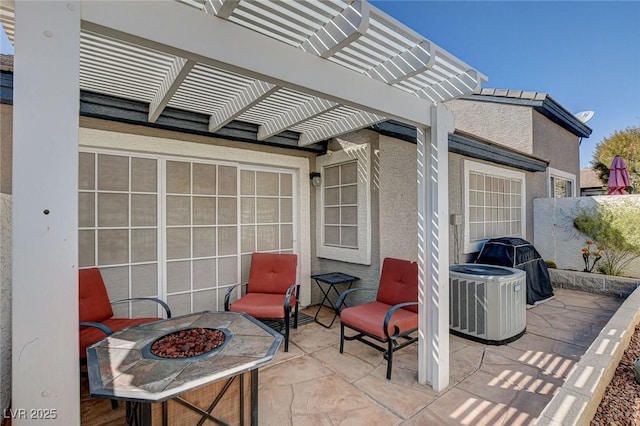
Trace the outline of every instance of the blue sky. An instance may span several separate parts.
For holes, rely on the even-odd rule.
[[[370,2],[488,76],[489,80],[485,87],[546,92],[572,113],[588,110],[595,110],[595,117],[587,124],[594,130],[589,139],[583,139],[581,149],[581,167],[589,166],[595,145],[618,130],[640,124],[640,1],[424,1],[387,0]],[[13,53],[3,29],[0,43],[1,53]]]
[[[595,145],[618,130],[640,125],[640,1],[387,1],[371,1],[376,6],[450,52],[489,77],[483,87],[535,91],[547,93],[569,111],[575,113],[586,110],[595,110],[595,117],[587,124],[594,130],[589,138],[581,141],[581,168],[589,165]]]

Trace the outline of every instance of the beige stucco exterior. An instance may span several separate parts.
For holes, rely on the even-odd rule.
[[[533,139],[534,132],[532,118],[532,109],[528,107],[462,99],[449,101],[446,106],[455,114],[456,129],[527,154],[535,155]]]
[[[11,397],[11,320],[11,286],[12,264],[11,247],[12,243],[11,234],[11,217],[12,201],[11,178],[12,169],[11,165],[12,153],[12,123],[13,117],[11,105],[0,105],[0,341],[2,342],[0,354],[0,410],[4,410],[9,406]]]
[[[377,288],[382,262],[387,256],[415,260],[418,254],[418,234],[417,149],[414,143],[382,135],[371,130],[362,130],[344,135],[329,142],[329,152],[340,150],[344,144],[368,144],[370,148],[369,166],[370,170],[370,264],[350,263],[317,257],[316,248],[318,229],[317,205],[320,189],[311,185],[307,173],[316,170],[316,154],[308,152],[183,133],[92,118],[80,117],[80,145],[88,147],[237,161],[297,168],[298,174],[300,205],[297,212],[300,240],[298,246],[304,264],[299,272],[303,290],[301,296],[303,305],[319,303],[322,295],[309,275],[338,271],[361,277],[356,286]],[[529,107],[457,100],[447,104],[456,115],[456,128],[466,133],[547,161],[549,166],[576,175],[576,189],[579,184],[579,141],[577,137]],[[0,308],[1,339],[10,343],[10,246],[10,212],[7,206],[11,206],[11,106],[2,105],[2,137],[0,145],[0,191],[2,195],[0,217],[2,268],[0,272],[3,293]],[[462,225],[449,225],[449,256],[451,264],[474,260],[475,254],[464,251],[465,211],[464,163],[469,160],[510,170],[515,169],[449,152],[448,197],[450,215],[462,215]],[[547,197],[549,172],[521,172],[526,176],[526,240],[534,241],[533,199]],[[3,345],[0,367],[1,379],[0,390],[1,404],[9,401],[10,347]],[[354,302],[370,300],[374,295],[365,293],[354,298]]]

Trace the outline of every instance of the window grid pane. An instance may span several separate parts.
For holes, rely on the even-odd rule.
[[[323,174],[325,178],[324,193],[324,245],[331,246],[353,249],[358,249],[358,206],[357,183],[357,161],[351,161],[346,163],[324,167]]]
[[[469,174],[469,219],[469,235],[470,241],[476,241],[503,236],[520,234],[522,223],[521,213],[522,209],[521,201],[522,181],[518,179],[493,176],[471,170]]]
[[[123,154],[111,154],[80,152],[79,157],[79,170],[81,178],[78,194],[79,198],[79,262],[81,268],[94,267],[100,268],[109,296],[113,300],[134,297],[158,297],[157,272],[158,268],[157,223],[157,205],[158,193],[157,170],[158,160]],[[129,316],[143,313],[147,316],[157,316],[156,308],[143,304],[122,304],[117,307],[119,315]]]

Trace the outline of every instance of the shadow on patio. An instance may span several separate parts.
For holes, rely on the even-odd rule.
[[[284,354],[282,344],[274,361],[260,371],[259,412],[260,424],[272,425],[346,424],[353,425],[444,425],[451,424],[474,425],[513,425],[532,424],[576,363],[623,300],[592,294],[560,289],[556,289],[556,298],[527,311],[527,332],[523,337],[507,345],[499,346],[483,345],[454,336],[450,336],[450,386],[439,394],[417,383],[417,345],[412,345],[396,353],[391,382],[385,379],[386,365],[380,352],[358,342],[346,342],[344,355],[338,352],[340,327],[337,321],[331,329],[326,329],[313,322],[292,330],[290,352]],[[86,425],[124,425],[124,403],[116,410],[111,410],[109,401],[88,398],[85,379],[83,383],[82,408],[82,423]],[[312,307],[302,311],[312,315],[316,309]],[[330,318],[331,312],[325,308],[321,314]]]

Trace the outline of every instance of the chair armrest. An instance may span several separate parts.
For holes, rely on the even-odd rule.
[[[335,306],[337,307],[340,312],[344,303],[348,295],[356,291],[378,291],[375,289],[361,287],[357,287],[359,288],[354,288],[343,291],[339,296]]]
[[[291,296],[294,290],[295,290],[296,294],[295,293],[296,303],[298,303],[300,286],[299,284],[292,284],[287,290],[285,297],[285,310],[290,309],[290,302]]]
[[[156,303],[157,303],[163,307],[167,315],[167,318],[171,318],[171,312],[170,308],[167,303],[157,298],[143,297],[135,297],[137,298],[132,298],[124,299],[112,302],[111,301],[112,306],[114,304],[118,304],[127,302],[132,301],[145,301],[143,300],[152,301]]]
[[[231,294],[234,289],[239,286],[247,286],[248,283],[241,283],[232,286],[228,289],[225,295],[224,302],[224,307],[225,311],[229,311],[229,302]]]
[[[83,326],[90,327],[98,328],[108,336],[112,334],[113,332],[111,329],[103,324],[95,322],[79,322],[79,326]]]
[[[403,303],[397,304],[390,308],[385,316],[383,326],[383,330],[387,338],[391,338],[394,339],[398,337],[400,333],[399,327],[394,326],[394,333],[391,337],[388,333],[388,326],[392,316],[394,313],[396,311],[407,306],[418,305],[418,302],[407,302]]]

